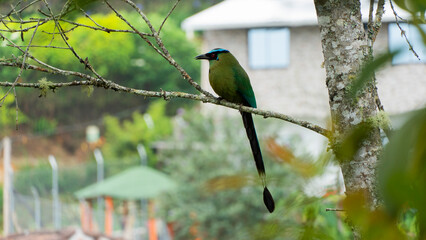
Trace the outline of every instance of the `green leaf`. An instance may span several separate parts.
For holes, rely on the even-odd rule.
[[[394,133],[385,148],[380,162],[378,179],[380,190],[384,200],[386,209],[391,215],[396,216],[405,212],[409,208],[414,208],[417,212],[417,221],[419,232],[419,239],[425,239],[426,235],[426,201],[426,129],[426,109],[421,109],[410,118],[401,129]]]

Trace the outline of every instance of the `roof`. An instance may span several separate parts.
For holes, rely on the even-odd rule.
[[[67,240],[76,239],[95,240],[99,239],[108,240],[121,240],[124,238],[118,237],[113,237],[98,233],[92,233],[84,232],[78,228],[77,229],[71,228],[67,228],[59,230],[56,231],[44,230],[36,232],[27,232],[9,235],[3,238],[0,237],[0,240]]]
[[[226,0],[185,19],[182,24],[182,28],[187,31],[204,30],[237,29],[263,27],[271,27],[286,26],[291,27],[317,25],[317,18],[314,4],[312,0]],[[395,21],[395,18],[388,2],[386,2],[385,9],[385,13],[382,19],[384,22]],[[368,4],[363,4],[363,19],[367,22],[368,14]],[[398,9],[398,14],[404,18],[409,16],[408,12]]]
[[[165,174],[154,169],[144,166],[139,166],[128,169],[101,182],[90,185],[76,192],[75,195],[80,199],[85,199],[94,198],[102,196],[109,196],[114,198],[130,200],[152,198],[157,196],[162,193],[176,188],[176,183]]]

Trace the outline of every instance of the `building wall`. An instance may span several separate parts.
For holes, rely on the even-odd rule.
[[[323,58],[319,30],[317,26],[290,28],[290,64],[287,68],[255,70],[251,69],[248,64],[247,29],[204,31],[203,53],[218,47],[230,50],[240,62],[250,77],[257,101],[258,108],[280,112],[301,119],[323,122],[329,117],[328,95],[325,83],[325,70],[322,66]],[[377,74],[379,94],[385,108],[390,114],[396,114],[426,106],[426,64],[412,64],[410,65],[389,66]],[[385,23],[376,41],[376,53],[387,49],[387,26]],[[209,91],[213,91],[208,84],[208,64],[205,60],[202,66],[202,86]]]
[[[424,107],[426,107],[426,64],[419,63],[419,64],[389,65],[377,73],[378,89],[380,98],[386,111],[390,114],[398,114]],[[388,49],[388,24],[384,24],[376,41],[375,47],[375,54],[382,52]],[[406,47],[408,50],[408,45]]]

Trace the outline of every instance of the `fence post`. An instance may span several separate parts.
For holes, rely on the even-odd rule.
[[[52,198],[53,202],[52,206],[54,227],[57,230],[61,228],[61,224],[60,207],[59,199],[58,178],[58,166],[55,158],[53,155],[49,155],[49,162],[52,168]]]
[[[146,199],[141,199],[140,202],[140,208],[141,217],[140,219],[142,227],[148,220],[148,204]],[[139,155],[141,159],[141,165],[143,166],[147,166],[148,158],[146,150],[144,145],[142,144],[138,144],[137,146],[137,150]]]
[[[33,186],[32,185],[31,190],[32,194],[34,198],[34,210],[35,228],[36,230],[40,230],[41,228],[41,207],[40,198],[37,189]]]
[[[9,137],[5,137],[2,142],[3,152],[3,173],[4,177],[3,192],[3,236],[7,236],[13,232],[13,225],[12,218],[13,210],[11,209],[12,201],[11,203],[13,191],[12,193],[11,165],[11,140]]]
[[[141,160],[141,164],[142,166],[146,166],[147,164],[147,153],[145,149],[145,146],[142,144],[138,144],[137,146],[137,150]]]
[[[103,181],[104,177],[104,161],[102,153],[99,149],[96,148],[94,151],[94,154],[97,165],[97,183],[99,183]],[[99,196],[97,199],[97,205],[98,225],[101,232],[103,232],[104,225],[100,223],[102,223],[103,215],[104,201],[103,197]]]

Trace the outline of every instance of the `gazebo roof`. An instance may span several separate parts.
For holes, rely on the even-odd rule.
[[[75,195],[80,199],[88,199],[105,196],[114,197],[112,198],[131,200],[153,198],[164,192],[166,192],[174,189],[177,185],[172,179],[165,174],[149,167],[140,166],[128,169],[101,182],[90,185],[76,192]]]

